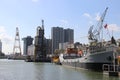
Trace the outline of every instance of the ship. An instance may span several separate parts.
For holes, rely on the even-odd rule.
[[[67,48],[71,50],[72,51],[66,50],[70,53],[66,53],[62,54],[59,56],[61,64],[63,65],[70,66],[76,68],[84,69],[88,70],[101,71],[102,71],[102,68],[103,64],[113,64],[115,52],[114,49],[115,51],[117,47],[113,44],[114,45],[105,46],[107,47],[99,46],[92,46],[86,47],[86,50],[78,51],[79,52],[73,50],[77,50],[74,48]]]
[[[112,36],[110,41],[103,42],[105,41],[101,40],[100,36],[101,30],[105,27],[106,28],[107,26],[106,25],[104,26],[103,25],[104,18],[106,14],[108,8],[106,8],[104,12],[100,18],[99,23],[98,21],[97,29],[96,27],[93,31],[93,27],[95,26],[91,26],[88,32],[89,45],[83,46],[79,49],[74,47],[71,47],[67,48],[65,52],[60,54],[59,58],[62,65],[80,69],[83,69],[96,71],[100,71],[104,70],[102,69],[104,64],[114,64],[116,57],[117,53],[118,54],[116,50],[117,50],[118,46],[117,47],[116,42],[113,36]]]

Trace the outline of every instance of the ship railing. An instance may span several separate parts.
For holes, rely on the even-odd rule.
[[[104,72],[119,72],[120,70],[120,65],[107,64],[103,64],[102,68]]]
[[[106,49],[104,48],[94,48],[90,50],[90,53],[96,53],[97,52],[106,51]]]

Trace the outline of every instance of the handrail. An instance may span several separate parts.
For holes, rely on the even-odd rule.
[[[107,64],[103,64],[102,69],[104,70],[102,71],[113,72],[119,72],[119,70],[120,66],[118,65],[113,65]]]

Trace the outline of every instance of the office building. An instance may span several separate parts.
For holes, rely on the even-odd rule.
[[[33,56],[34,56],[35,47],[33,43],[32,45],[28,46],[27,52],[28,54],[26,55]]]
[[[63,43],[64,41],[64,29],[60,27],[52,27],[51,31],[52,45],[52,53],[54,53],[55,49],[59,49],[59,43]]]
[[[54,53],[55,49],[59,49],[59,43],[63,43],[67,42],[70,43],[74,43],[74,30],[73,29],[69,29],[68,27],[68,29],[64,29],[61,27],[52,27],[51,33],[52,43],[52,53]],[[61,46],[62,46],[62,45],[61,44]]]
[[[22,39],[24,41],[23,46],[23,55],[28,55],[28,46],[32,45],[33,43],[33,38],[30,36],[28,36]]]
[[[64,42],[74,43],[74,30],[72,29],[67,28],[69,29],[64,29]]]

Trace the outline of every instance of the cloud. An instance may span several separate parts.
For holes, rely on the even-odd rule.
[[[100,17],[100,13],[96,13],[94,17],[88,13],[84,13],[83,16],[87,17],[87,18],[91,20],[89,21],[95,21],[93,20],[99,21],[101,16]]]
[[[4,27],[2,26],[0,26],[0,39],[4,40],[3,41],[3,42],[8,43],[8,42],[13,40],[12,37],[9,36],[6,31]]]
[[[40,0],[32,0],[32,2],[38,2]]]
[[[108,24],[108,29],[111,31],[120,32],[120,27],[116,24],[110,24],[109,26]]]
[[[2,26],[0,26],[0,33],[4,33],[5,31],[4,27]]]
[[[100,16],[101,18],[100,13],[97,13],[95,16],[95,20],[100,21]]]
[[[84,13],[83,16],[87,17],[89,20],[88,24],[89,23],[91,25],[93,25],[95,22],[100,20],[100,14],[98,13],[94,15],[96,16],[93,16],[88,13]]]
[[[88,17],[86,18],[92,19],[92,16],[88,13],[84,13],[83,16]]]
[[[62,22],[64,24],[68,24],[68,21],[66,20],[60,20],[60,22]]]
[[[12,48],[11,46],[13,46],[13,42],[14,40],[11,36],[7,34],[7,31],[6,31],[4,26],[0,26],[0,38],[2,42],[2,51],[5,52],[5,53],[10,51],[11,49],[12,51],[11,47]]]

